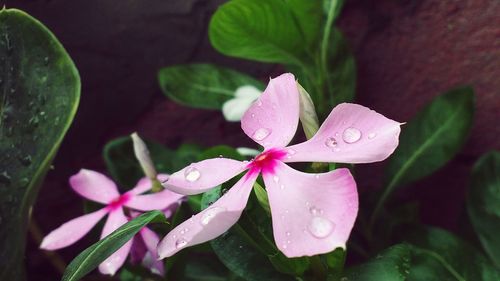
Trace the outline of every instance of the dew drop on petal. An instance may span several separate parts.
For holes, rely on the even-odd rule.
[[[208,225],[212,219],[213,219],[219,214],[226,211],[226,208],[222,207],[212,207],[208,209],[203,212],[200,222],[203,225]]]
[[[368,135],[368,139],[372,139],[376,137],[376,133],[371,133]]]
[[[330,137],[326,139],[325,144],[328,147],[333,149],[334,148],[337,146],[337,140],[335,138],[331,137]]]
[[[285,187],[285,185],[283,184],[282,185],[281,183],[280,188],[282,191]]]
[[[194,167],[187,167],[184,173],[185,177],[186,180],[190,182],[194,182],[198,180],[200,178],[201,174],[199,170]]]
[[[293,158],[291,157],[297,153],[296,150],[292,149],[287,149],[287,157],[288,159]]]
[[[333,231],[335,225],[329,220],[320,216],[316,216],[311,219],[311,220],[308,226],[309,231],[314,237],[319,238],[325,238],[330,235]]]
[[[187,241],[185,239],[182,238],[178,239],[175,243],[175,247],[178,249],[183,247],[187,245]]]
[[[285,234],[287,234],[285,235],[289,237],[291,234],[288,230]]]
[[[309,212],[313,215],[315,216],[323,213],[323,210],[318,208],[314,206],[313,206],[309,208]]]
[[[257,141],[261,141],[263,140],[270,135],[271,131],[270,129],[264,128],[259,128],[253,133],[252,138]]]
[[[252,118],[255,118],[255,114],[253,112],[251,115]]]
[[[273,176],[273,181],[277,183],[279,181],[279,177],[277,176]]]
[[[344,142],[349,143],[354,143],[360,140],[362,133],[361,135],[361,131],[353,127],[348,127],[350,128],[345,129],[342,136]]]

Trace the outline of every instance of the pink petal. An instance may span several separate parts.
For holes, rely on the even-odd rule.
[[[79,217],[78,217],[65,223],[58,228],[49,233],[43,240],[40,246],[40,248],[47,250],[54,250],[66,247],[73,244],[80,239],[92,229],[95,225],[101,219],[107,214],[107,210],[105,208]]]
[[[120,195],[114,182],[110,179],[104,175],[95,171],[85,169],[81,169],[80,172],[72,176],[69,181],[72,188],[76,192],[83,197],[88,199],[94,201],[101,203],[106,204],[112,201],[120,196]]]
[[[135,265],[141,263],[144,258],[147,251],[147,249],[145,245],[144,244],[142,237],[139,236],[141,235],[135,235],[133,239],[132,240],[132,244],[130,252],[130,263]]]
[[[140,231],[140,236],[142,237],[143,241],[146,246],[148,253],[144,258],[143,262],[145,266],[146,266],[154,273],[163,276],[165,274],[163,262],[158,260],[157,247],[160,239],[159,239],[158,235],[148,228],[146,227]]]
[[[355,182],[348,169],[338,169],[324,174],[310,174],[297,171],[280,162],[277,166],[275,175],[269,174],[263,175],[269,198],[272,216],[274,238],[277,246],[287,257],[311,256],[330,252],[339,247],[345,247],[356,218],[358,209],[358,199]]]
[[[132,238],[118,250],[110,256],[103,262],[99,266],[99,271],[103,274],[114,275],[123,264],[129,254],[132,243]],[[123,212],[122,208],[118,208],[112,211],[111,211],[103,229],[101,236],[101,240],[102,239],[117,229],[128,221]]]
[[[299,93],[295,79],[292,74],[288,73],[270,80],[269,84],[263,93],[244,114],[241,123],[241,127],[246,134],[255,141],[266,148],[277,147],[284,147],[289,143],[295,134],[297,128],[299,117]]]
[[[161,259],[171,256],[185,247],[196,245],[208,241],[217,237],[225,232],[233,225],[237,222],[247,203],[250,192],[258,174],[254,173],[249,173],[241,178],[232,188],[211,206],[184,222],[171,231],[160,243],[158,247],[158,252]]]
[[[140,179],[134,188],[130,190],[131,193],[137,195],[144,193],[148,191],[152,188],[152,182],[149,178],[145,177]],[[167,180],[169,176],[168,174],[158,174],[157,179],[161,182],[163,182]]]
[[[173,204],[175,204],[185,196],[173,192],[166,189],[162,191],[155,193],[145,195],[141,195],[133,196],[129,199],[129,201],[125,203],[125,206],[138,210],[144,211],[155,210],[162,210],[168,207]]]
[[[169,177],[168,181],[163,183],[164,187],[177,193],[188,195],[198,194],[206,191],[232,178],[242,172],[246,169],[247,163],[225,158],[215,158],[193,163],[187,167],[173,174]]]
[[[288,149],[289,154],[285,162],[329,162],[352,163],[368,163],[382,161],[392,154],[398,144],[401,123],[389,119],[378,113],[363,106],[355,104],[343,103],[335,107],[322,125],[317,133],[309,140],[303,143],[291,146]]]

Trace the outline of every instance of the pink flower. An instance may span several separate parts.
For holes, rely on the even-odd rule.
[[[69,182],[74,191],[85,198],[105,205],[107,206],[99,210],[68,221],[47,235],[41,243],[40,248],[47,250],[54,250],[66,247],[73,244],[80,239],[92,229],[105,215],[109,214],[101,235],[101,239],[111,233],[129,220],[124,213],[124,207],[141,211],[162,210],[179,201],[183,196],[167,190],[152,194],[140,195],[151,189],[152,185],[151,180],[146,178],[141,179],[134,188],[122,195],[119,194],[117,187],[113,181],[104,175],[94,171],[83,169],[80,172],[70,178]],[[123,264],[132,247],[132,239],[99,265],[100,273],[114,275]],[[143,228],[138,235],[143,241],[147,250],[154,257],[156,257],[156,245],[159,240],[158,236],[153,232],[147,228]],[[163,268],[160,271],[158,264],[151,264],[152,271],[162,274]],[[168,175],[159,175],[158,180],[166,180]]]
[[[266,89],[259,99],[247,110],[242,119],[241,124],[243,131],[256,142],[264,147],[264,151],[249,162],[220,158],[210,159],[195,163],[171,175],[165,185],[170,190],[183,194],[195,194],[204,192],[234,177],[244,171],[249,170],[233,187],[211,206],[181,224],[169,233],[160,243],[158,249],[160,258],[171,256],[183,248],[205,242],[222,234],[237,222],[246,204],[256,178],[261,174],[265,183],[271,210],[274,237],[277,247],[288,257],[310,256],[329,252],[338,247],[344,247],[354,224],[358,209],[358,198],[355,181],[348,169],[339,169],[325,173],[315,174],[304,173],[291,168],[284,163],[295,162],[320,162],[365,163],[380,161],[388,157],[397,147],[400,130],[400,123],[393,121],[374,111],[360,105],[344,103],[336,106],[315,135],[308,141],[287,147],[297,129],[299,117],[299,93],[293,74],[284,74],[271,80]]]

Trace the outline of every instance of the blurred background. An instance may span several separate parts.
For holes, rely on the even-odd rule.
[[[80,72],[82,83],[81,103],[75,120],[41,189],[33,215],[45,234],[69,219],[82,214],[82,200],[69,189],[68,177],[83,168],[105,171],[101,148],[111,139],[137,131],[143,136],[174,148],[184,141],[207,145],[225,144],[252,147],[253,143],[240,131],[238,123],[227,123],[219,111],[196,110],[181,106],[169,100],[161,93],[156,76],[160,67],[196,62],[206,62],[234,68],[265,81],[284,71],[280,66],[264,64],[229,58],[217,53],[208,42],[207,30],[210,17],[223,0],[84,0],[25,0],[4,2],[7,7],[22,9],[41,21],[52,31],[66,48]],[[348,0],[337,23],[351,45],[357,62],[358,76],[356,101],[398,121],[405,122],[434,97],[454,86],[467,84],[472,85],[476,93],[476,108],[474,126],[468,141],[463,150],[442,170],[397,194],[405,200],[419,199],[422,203],[420,212],[425,223],[453,230],[460,228],[461,211],[471,166],[480,155],[492,149],[500,149],[500,2],[495,0]],[[30,280],[57,280],[60,275],[48,262],[36,243],[29,239],[26,264]],[[382,164],[364,165],[358,175],[358,188],[374,188],[380,184]],[[68,262],[80,251],[86,248],[93,240],[89,238],[59,252]]]

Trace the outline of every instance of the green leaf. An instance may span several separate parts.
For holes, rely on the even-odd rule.
[[[298,0],[284,0],[289,7],[294,17],[296,23],[304,39],[303,43],[307,48],[308,46],[312,52],[317,48],[322,27],[322,4],[320,1]]]
[[[276,271],[263,253],[258,250],[259,246],[247,232],[237,223],[226,233],[210,242],[212,248],[223,264],[234,273],[244,279],[250,281],[276,281],[293,280],[292,278],[280,273]],[[222,188],[219,186],[205,193],[202,200],[202,209],[206,208],[222,196],[221,192]]]
[[[334,21],[339,15],[345,2],[345,0],[323,0],[323,7],[324,13],[325,15],[332,14],[333,20]]]
[[[129,188],[135,186],[138,180],[145,176],[139,163],[134,154],[132,139],[128,137],[122,137],[112,140],[106,144],[103,151],[103,155],[107,168],[111,175],[121,186]],[[150,155],[156,168],[159,173],[172,173],[197,160],[197,154],[201,151],[199,147],[192,145],[184,145],[179,147],[177,151],[170,150],[162,145],[155,142],[146,140],[145,141],[150,152]]]
[[[466,139],[472,124],[474,108],[474,94],[472,89],[467,87],[453,89],[436,98],[403,127],[398,148],[391,157],[388,164],[385,177],[387,184],[383,193],[377,204],[372,219],[376,216],[385,201],[396,188],[429,175],[444,165],[460,150]]]
[[[469,280],[478,280],[489,281],[500,280],[500,274],[485,257],[465,241],[446,231],[436,228],[427,227],[410,231],[409,242],[417,246],[413,250],[415,254],[412,263],[411,273],[409,279],[413,281],[431,281],[454,280],[462,281]]]
[[[381,253],[375,258],[365,263],[349,269],[346,274],[347,275],[340,280],[359,281],[371,281],[375,280],[392,281],[405,281],[410,273],[411,249],[409,245],[403,244],[399,244],[389,248]]]
[[[235,91],[240,87],[246,85],[251,85],[261,90],[265,87],[261,82],[245,74],[231,69],[209,64],[193,64],[189,65],[183,65],[167,67],[161,69],[158,74],[158,80],[163,93],[171,99],[180,104],[196,108],[209,109],[221,109],[224,102],[234,97]]]
[[[500,269],[500,240],[498,235],[500,234],[500,152],[494,151],[481,157],[477,162],[474,167],[471,178],[471,184],[469,190],[469,194],[467,198],[467,210],[473,226],[483,247],[495,265]]]
[[[23,266],[26,236],[30,210],[36,198],[39,187],[73,119],[78,105],[80,93],[80,78],[73,62],[63,47],[52,33],[38,21],[20,10],[2,8],[0,12],[0,225],[0,280],[24,280]]]
[[[331,97],[330,108],[332,108],[338,104],[344,102],[351,102],[354,100],[356,89],[356,65],[354,56],[346,39],[338,28],[333,28],[330,40],[328,60],[328,72],[327,76],[328,90],[329,97]]]
[[[67,267],[62,278],[62,281],[68,281],[79,280],[95,268],[108,257],[120,248],[145,226],[149,223],[154,222],[166,222],[164,214],[160,211],[155,210],[143,214],[123,225],[103,239],[94,244],[79,254]]]
[[[302,65],[302,60],[301,56],[306,48],[305,39],[295,20],[294,13],[284,0],[232,0],[220,6],[211,19],[209,27],[209,37],[211,42],[215,49],[228,56],[253,60],[263,62],[293,64]]]
[[[323,257],[328,268],[328,274],[330,278],[333,278],[333,280],[338,280],[343,270],[345,263],[346,255],[346,251],[342,248],[338,247],[340,248],[337,248],[333,251],[327,254],[324,254]]]
[[[223,145],[219,145],[217,146],[211,147],[205,150],[200,154],[199,153],[198,159],[199,161],[213,158],[222,157],[241,161],[245,160],[245,157],[238,153],[238,151],[234,148],[229,146]]]

